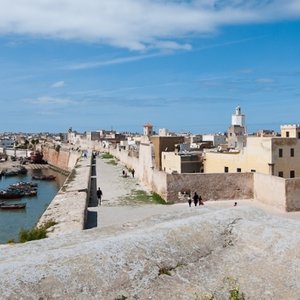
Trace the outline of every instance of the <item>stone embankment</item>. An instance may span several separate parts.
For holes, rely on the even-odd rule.
[[[50,220],[58,224],[51,227],[48,236],[53,236],[83,230],[85,225],[86,211],[89,199],[89,189],[91,170],[91,158],[81,158],[70,173],[61,189],[52,201],[40,219],[37,225],[40,225]]]

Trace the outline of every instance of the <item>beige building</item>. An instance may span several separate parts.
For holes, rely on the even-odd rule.
[[[219,152],[205,154],[204,163],[204,173],[243,172],[259,172],[264,174],[268,174],[286,178],[300,177],[300,125],[283,125],[281,129],[282,136],[290,136],[288,137],[247,137],[247,146],[240,150],[241,151],[219,153]]]
[[[153,145],[155,164],[155,165],[158,170],[162,170],[161,157],[162,159],[162,152],[174,152],[175,150],[175,146],[184,142],[184,137],[182,136],[152,136],[151,135],[150,140]]]
[[[196,173],[203,172],[203,170],[202,157],[200,152],[192,153],[167,152],[162,152],[162,170],[170,174],[175,173],[181,174],[182,173]]]

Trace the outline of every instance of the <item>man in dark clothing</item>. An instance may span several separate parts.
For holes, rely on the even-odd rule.
[[[193,200],[196,207],[197,205],[199,200],[199,196],[198,196],[197,192],[195,192],[193,198]]]
[[[102,192],[100,188],[99,187],[97,191],[98,205],[101,205],[102,197]]]
[[[135,170],[133,169],[131,170],[132,176],[134,179]]]

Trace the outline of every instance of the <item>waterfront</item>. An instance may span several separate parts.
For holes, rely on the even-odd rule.
[[[49,169],[42,169],[40,170],[29,170],[27,175],[16,176],[12,177],[2,177],[0,180],[0,189],[5,189],[11,184],[21,181],[32,181],[32,175],[52,175],[56,176],[55,181],[42,181],[38,180],[33,182],[38,183],[38,192],[36,197],[23,197],[21,200],[7,201],[9,203],[26,203],[26,210],[0,210],[0,244],[12,239],[17,240],[18,238],[18,234],[21,228],[28,229],[33,227],[38,221],[40,217],[53,199],[62,185],[66,177],[63,175]]]

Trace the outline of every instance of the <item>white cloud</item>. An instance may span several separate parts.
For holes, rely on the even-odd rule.
[[[80,70],[84,69],[97,68],[105,66],[127,63],[137,61],[164,55],[160,53],[154,53],[156,54],[141,55],[124,57],[120,57],[112,59],[100,61],[81,63],[72,64],[65,67],[64,68],[64,69],[73,70]]]
[[[300,17],[300,7],[299,0],[194,0],[188,1],[152,0],[41,0],[1,0],[0,21],[0,34],[22,34],[42,37],[83,40],[95,42],[119,47],[123,47],[133,50],[141,50],[152,47],[179,49],[189,49],[191,45],[177,41],[182,40],[189,36],[197,36],[211,33],[224,25],[244,24],[296,18]]]
[[[53,88],[60,88],[65,86],[65,82],[63,81],[59,81],[54,83],[50,86]]]
[[[33,104],[44,105],[62,105],[73,104],[74,102],[68,99],[64,98],[53,97],[47,96],[42,96],[35,99],[30,100],[26,101],[29,102]]]

